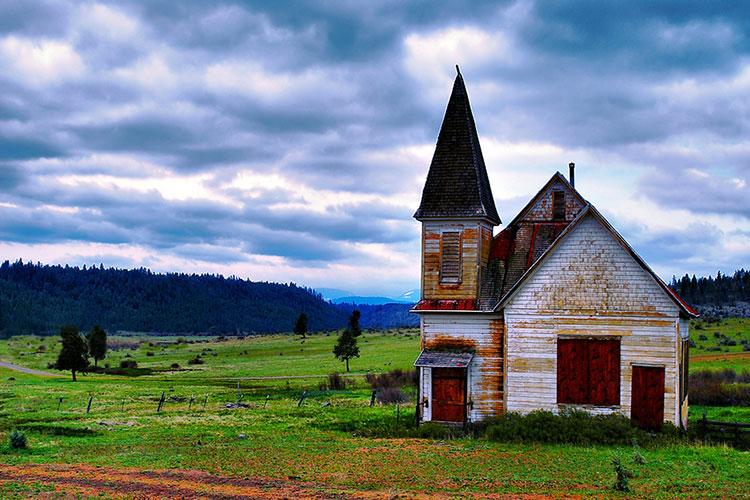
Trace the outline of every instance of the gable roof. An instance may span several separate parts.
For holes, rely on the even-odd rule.
[[[563,230],[546,250],[526,271],[503,296],[494,308],[495,312],[504,307],[542,264],[578,225],[587,215],[591,215],[603,225],[613,237],[656,282],[673,302],[677,305],[681,313],[688,317],[699,317],[698,312],[688,304],[661,279],[646,263],[593,205],[588,202],[575,219]]]
[[[528,212],[532,209],[539,200],[556,181],[561,183],[578,199],[581,204],[585,205],[588,203],[562,173],[561,174],[558,170],[549,180],[531,199],[509,224],[507,226],[509,227],[514,225],[524,218]]]
[[[488,177],[468,96],[461,73],[458,71],[439,134],[436,146],[422,195],[420,206],[414,215],[415,219],[463,217],[476,217],[485,218],[497,225],[501,222],[494,202]]]

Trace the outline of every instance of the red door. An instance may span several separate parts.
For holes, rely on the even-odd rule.
[[[642,428],[655,430],[661,428],[664,418],[665,369],[661,367],[653,367],[633,366],[632,383],[631,418],[635,425]]]
[[[466,369],[444,368],[432,368],[432,420],[436,421],[451,422],[464,422],[465,419]]]

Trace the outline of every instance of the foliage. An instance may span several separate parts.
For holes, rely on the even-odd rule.
[[[388,372],[377,374],[369,373],[365,375],[365,381],[369,384],[372,389],[411,387],[416,387],[418,380],[418,373],[416,369],[408,370],[397,369]]]
[[[333,305],[344,313],[350,314],[354,307],[361,312],[360,323],[363,328],[384,328],[415,327],[419,326],[419,316],[410,312],[415,304],[397,303],[381,304],[377,305],[371,304],[352,304],[344,303]]]
[[[307,332],[308,326],[308,320],[307,316],[303,311],[298,317],[295,324],[294,329],[294,333],[300,336],[304,340]]]
[[[343,330],[339,336],[336,345],[334,346],[333,353],[338,360],[346,362],[346,371],[349,372],[349,363],[350,359],[361,356],[357,342],[357,337],[361,334],[358,323],[359,317],[359,313],[355,310],[350,317],[349,322],[349,327]]]
[[[120,362],[120,368],[125,369],[134,369],[138,368],[138,364],[136,360],[130,359],[125,359]]]
[[[16,429],[9,434],[9,444],[11,449],[26,449],[28,446],[27,439],[24,433]]]
[[[750,406],[750,371],[745,370],[738,375],[734,369],[727,368],[722,370],[703,370],[691,373],[689,379],[689,392],[690,402],[698,405],[721,406]]]
[[[95,366],[98,365],[98,361],[103,359],[106,357],[107,347],[107,332],[98,325],[96,325],[88,332],[87,337],[88,351],[95,362]]]
[[[347,380],[346,378],[341,376],[337,371],[328,375],[327,381],[320,385],[321,390],[326,390],[333,391],[342,390],[346,389],[348,385],[351,385],[351,381]]]
[[[195,356],[195,357],[188,360],[188,365],[201,365],[205,363],[204,359],[203,358],[199,356]]]
[[[537,410],[524,415],[510,412],[491,420],[486,427],[485,434],[491,441],[535,443],[564,443],[581,445],[602,444],[606,445],[629,444],[635,439],[641,442],[650,442],[656,440],[668,441],[677,438],[679,432],[673,425],[665,423],[661,432],[653,436],[648,433],[633,426],[628,418],[619,414],[595,415],[579,410],[568,410],[556,415],[548,411]]]
[[[2,313],[0,336],[24,334],[50,334],[60,324],[78,324],[88,329],[98,324],[109,331],[195,332],[234,333],[239,331],[262,333],[288,331],[290,321],[301,309],[306,312],[311,330],[335,329],[345,324],[346,313],[324,300],[313,290],[295,285],[252,281],[219,275],[158,274],[146,269],[127,270],[99,267],[80,268],[24,263],[20,260],[12,264],[6,261],[0,266],[0,309]]]
[[[76,376],[76,372],[85,372],[89,366],[88,355],[88,349],[85,340],[81,335],[77,327],[72,325],[67,325],[60,328],[60,334],[62,342],[62,347],[57,359],[56,366],[58,370],[71,370],[73,382],[77,380]]]
[[[614,487],[615,491],[626,492],[630,492],[629,479],[633,477],[632,472],[625,468],[621,461],[619,456],[615,456],[612,460],[612,462],[616,476]]]
[[[711,276],[698,278],[694,274],[691,278],[687,273],[679,280],[674,276],[670,285],[680,296],[691,304],[712,305],[722,305],[734,303],[739,301],[750,302],[750,271],[740,269],[731,276],[723,275],[720,271],[715,278]]]
[[[362,332],[360,325],[360,319],[361,315],[360,310],[354,309],[351,314],[348,321],[348,328],[351,332],[351,335],[356,338],[360,336]]]
[[[404,403],[409,401],[408,397],[400,388],[392,387],[385,387],[387,388],[378,389],[376,393],[376,398],[379,403],[383,404],[387,404]]]

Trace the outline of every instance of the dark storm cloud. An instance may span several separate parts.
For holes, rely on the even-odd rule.
[[[29,51],[24,60],[7,53],[0,79],[0,197],[3,209],[0,236],[7,241],[30,242],[87,241],[143,245],[186,258],[227,263],[244,261],[247,253],[284,257],[299,262],[343,261],[358,254],[350,248],[357,243],[416,244],[410,200],[393,200],[420,188],[413,185],[427,168],[398,153],[400,147],[434,144],[447,97],[436,104],[427,97],[443,65],[462,64],[481,134],[502,141],[533,142],[614,155],[624,163],[650,168],[637,187],[638,193],[668,207],[748,219],[747,152],[734,147],[750,135],[750,97],[742,76],[750,49],[750,6],[743,4],[575,1],[571,2],[358,2],[203,2],[104,2],[105,10],[90,2],[0,2],[0,51],[7,39]],[[61,183],[55,177],[76,175],[124,178],[205,175],[202,185],[234,202],[165,199],[156,187],[145,191],[110,185]],[[412,54],[424,67],[409,67],[408,36],[437,36],[449,29],[470,29],[508,41],[508,48],[480,56],[481,49],[458,47],[456,61],[433,60],[424,54]],[[644,241],[655,260],[686,259],[690,235],[678,233]],[[27,68],[43,41],[60,43],[64,54],[80,58],[81,70],[69,73],[47,61]],[[241,172],[283,177],[284,187],[260,185],[252,195],[229,184]],[[372,198],[310,207],[310,190]],[[710,173],[706,178],[684,173],[690,168]],[[526,197],[515,197],[506,204],[522,206]]]
[[[700,213],[710,213],[734,215],[750,219],[750,188],[747,184],[749,180],[747,173],[742,177],[727,178],[714,176],[704,172],[687,170],[672,172],[671,175],[665,172],[656,170],[642,179],[639,186],[641,193],[662,205],[674,208],[681,208]]]

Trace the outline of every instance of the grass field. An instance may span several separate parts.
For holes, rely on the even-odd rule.
[[[418,330],[364,333],[360,340],[362,357],[352,361],[353,387],[342,391],[319,390],[327,374],[344,368],[331,354],[335,335],[316,334],[303,343],[291,336],[236,339],[185,338],[196,343],[175,343],[176,337],[112,337],[110,343],[121,348],[110,352],[105,362],[115,367],[128,358],[152,373],[136,377],[89,374],[72,383],[69,374],[46,369],[59,348],[56,338],[20,337],[0,342],[0,360],[55,373],[54,377],[24,374],[0,367],[0,497],[65,494],[127,496],[136,488],[158,496],[200,494],[229,497],[249,492],[290,497],[311,495],[336,496],[390,497],[395,493],[454,496],[475,494],[614,495],[612,458],[619,455],[636,476],[630,481],[636,495],[672,497],[677,495],[735,497],[748,494],[750,453],[726,447],[682,444],[642,449],[646,464],[635,464],[631,447],[505,444],[467,438],[449,440],[367,437],[361,429],[395,427],[414,417],[412,404],[397,409],[394,405],[370,406],[370,390],[361,375],[410,367],[419,351]],[[750,368],[750,359],[733,345],[728,352],[707,351],[709,341],[696,341],[691,368]],[[735,334],[750,337],[750,322],[733,320],[693,332]],[[705,409],[711,418],[750,419],[744,408],[691,408],[691,418],[698,418]],[[29,450],[12,450],[5,444],[10,430],[21,429],[29,439]],[[236,400],[238,380],[247,408],[227,409],[225,404]],[[189,365],[187,361],[200,355],[205,364]],[[728,355],[728,362],[701,356]],[[156,410],[163,391],[166,399],[161,412]],[[308,391],[305,401],[298,407],[301,391]],[[85,412],[90,397],[92,410]]]

